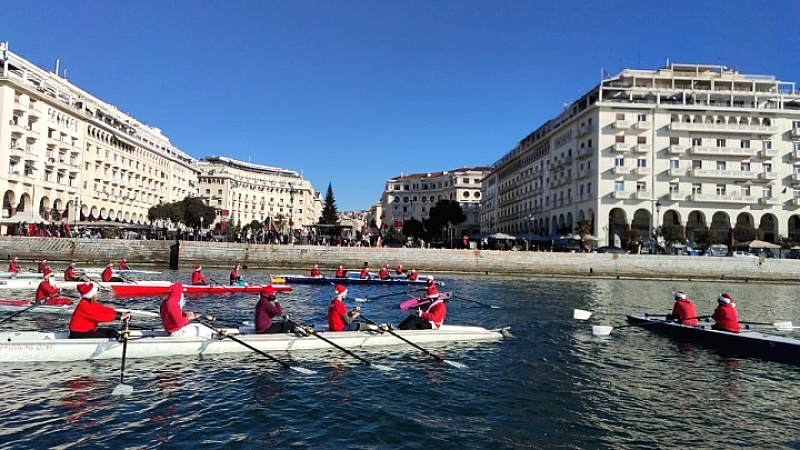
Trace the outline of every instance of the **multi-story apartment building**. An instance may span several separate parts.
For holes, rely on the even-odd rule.
[[[78,88],[56,73],[45,71],[11,52],[5,44],[0,45],[2,57],[0,64],[0,160],[9,162],[0,169],[0,189],[3,193],[2,217],[7,222],[13,222],[15,217],[22,218],[40,217],[45,220],[101,220],[146,223],[148,209],[155,204],[179,200],[196,192],[196,178],[195,160],[172,145],[159,129],[148,126]]]
[[[272,230],[286,234],[291,230],[303,230],[317,223],[321,212],[322,203],[319,195],[308,181],[295,171],[250,163],[219,156],[205,157],[196,164],[200,171],[198,186],[198,196],[217,210],[217,222],[237,222],[242,225],[246,225],[253,221],[272,223],[272,228],[278,222],[280,230]]]
[[[490,169],[483,167],[473,167],[433,173],[422,173],[403,175],[388,180],[380,202],[381,215],[379,225],[385,230],[393,225],[399,228],[404,221],[412,219],[423,221],[429,218],[429,211],[440,200],[455,200],[460,204],[467,219],[464,223],[460,224],[450,232],[459,237],[463,233],[472,234],[480,229],[481,182]]]
[[[738,225],[762,229],[765,239],[773,241],[784,235],[800,241],[800,93],[793,82],[782,82],[771,76],[742,74],[725,66],[672,64],[657,70],[626,70],[604,80],[554,118],[539,127],[493,165],[492,172],[483,182],[482,228],[513,233],[551,234],[572,231],[579,220],[589,220],[602,246],[629,229],[636,229],[643,238],[650,237],[659,226],[682,226],[690,242],[699,230],[709,230],[724,242],[733,242],[733,231]]]

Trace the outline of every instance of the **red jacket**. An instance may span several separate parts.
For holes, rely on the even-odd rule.
[[[443,300],[437,300],[432,303],[427,309],[426,311],[421,313],[420,317],[431,322],[434,329],[439,329],[443,322],[446,315],[446,307]]]
[[[36,292],[35,297],[36,302],[39,303],[43,300],[57,296],[60,292],[60,289],[51,284],[48,280],[42,280],[39,285]]]
[[[19,273],[20,269],[19,268],[19,264],[15,261],[12,260],[9,265],[8,270],[8,272]]]
[[[379,279],[384,280],[390,279],[390,274],[387,268],[383,268],[385,269],[381,269],[378,274]]]
[[[345,274],[343,269],[337,269],[336,274],[335,272],[335,277],[338,278],[344,278]]]
[[[101,280],[104,282],[110,282],[113,276],[113,269],[109,267],[106,267],[101,274]]]
[[[275,298],[262,295],[257,303],[255,310],[254,324],[256,332],[259,333],[266,331],[272,326],[272,318],[281,316],[283,313],[281,305]]]
[[[241,279],[237,269],[233,269],[230,274],[229,278],[230,284],[233,284]],[[194,273],[198,273],[200,272],[196,272]]]
[[[335,299],[331,301],[328,311],[328,321],[329,331],[341,331],[345,328],[346,324],[343,316],[347,315],[347,311],[342,301]]]
[[[682,300],[677,300],[674,304],[672,312],[672,315],[676,316],[680,319],[684,319],[691,318],[690,320],[681,320],[681,324],[687,325],[694,326],[698,324],[697,315],[696,311],[695,306],[689,299],[684,299]]]
[[[200,285],[205,284],[205,280],[207,280],[207,276],[206,278],[200,271],[194,271],[192,274],[192,285]]]
[[[734,307],[729,304],[720,304],[715,310],[711,318],[715,321],[715,328],[738,333],[740,332],[740,326],[738,320],[738,315]]]
[[[412,272],[407,275],[407,279],[412,281],[416,281],[418,278],[418,273],[416,272]]]
[[[120,262],[118,268],[120,270],[129,270],[129,266],[128,265],[126,262]]]
[[[310,274],[311,277],[319,277],[320,275],[320,273],[318,269],[314,268],[312,268]]]
[[[170,286],[170,292],[167,298],[160,304],[160,314],[164,330],[169,333],[177,331],[189,324],[189,320],[184,314],[180,307],[180,303],[183,287],[181,283],[176,283]]]
[[[116,311],[112,308],[100,304],[96,302],[91,302],[86,299],[82,299],[76,308],[71,318],[69,326],[69,331],[80,332],[96,331],[99,323],[113,321],[116,317]]]
[[[367,268],[363,268],[360,274],[360,278],[363,279],[368,279],[370,274],[369,273],[369,269]]]
[[[79,277],[73,267],[68,267],[65,272],[64,275],[64,280],[67,281],[79,281]]]

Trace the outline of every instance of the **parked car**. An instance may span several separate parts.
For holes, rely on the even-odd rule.
[[[732,257],[737,258],[749,258],[758,259],[760,258],[756,255],[749,252],[743,251],[734,251],[731,255]]]

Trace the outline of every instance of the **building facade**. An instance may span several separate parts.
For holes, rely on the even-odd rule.
[[[205,157],[196,164],[200,171],[197,195],[217,211],[217,222],[234,222],[244,225],[257,221],[268,224],[272,223],[273,230],[286,235],[292,230],[301,230],[305,232],[319,220],[322,202],[319,195],[308,181],[302,178],[299,173],[294,171],[244,162],[221,156]],[[214,223],[206,226],[213,227]]]
[[[480,227],[481,183],[488,172],[487,167],[475,167],[432,173],[422,173],[403,175],[388,180],[380,202],[380,227],[385,231],[393,226],[400,229],[406,220],[414,219],[422,222],[429,218],[429,213],[439,200],[453,200],[458,202],[467,218],[465,222],[448,231],[458,237],[464,233],[471,234],[478,232]]]
[[[0,189],[3,193],[2,218],[6,225],[22,220],[72,222],[79,220],[128,222],[134,224],[146,224],[148,210],[152,205],[179,200],[196,192],[197,172],[194,159],[172,145],[159,129],[148,126],[74,86],[56,73],[45,71],[9,51],[6,43],[1,46],[3,58],[0,68],[0,160],[9,161],[5,167],[0,168]]]
[[[538,128],[492,165],[492,173],[483,181],[482,229],[516,234],[534,233],[544,235],[574,231],[578,221],[588,220],[601,245],[612,245],[631,229],[644,238],[652,238],[660,227],[682,227],[686,238],[693,242],[700,232],[709,231],[722,242],[732,244],[736,227],[759,228],[769,242],[787,236],[800,241],[800,95],[794,82],[782,82],[771,76],[743,74],[723,66],[673,64],[657,70],[625,70],[605,80],[558,115]]]

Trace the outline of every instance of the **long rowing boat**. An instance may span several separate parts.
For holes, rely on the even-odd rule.
[[[299,275],[281,275],[275,276],[271,279],[273,283],[302,284],[322,284],[326,285],[337,284],[354,285],[359,284],[398,285],[423,285],[427,282],[423,279],[409,280],[404,277],[396,277],[382,280],[377,278],[359,279],[359,273],[348,273],[348,276],[344,278],[324,277],[315,277]],[[444,283],[438,282],[439,286]]]
[[[0,333],[0,362],[57,362],[120,358],[122,354],[122,343],[112,339],[68,339],[68,332],[42,332],[25,331]],[[206,339],[198,337],[170,337],[162,330],[131,331],[127,346],[127,358],[166,357],[236,353],[249,351],[246,347],[228,339]],[[419,345],[439,343],[499,340],[506,335],[506,329],[487,330],[481,327],[444,325],[438,330],[418,330],[394,331],[399,335]],[[259,350],[266,352],[331,349],[331,345],[314,336],[299,337],[292,334],[253,334],[252,327],[229,330],[240,340]],[[352,331],[348,332],[322,332],[325,338],[344,348],[355,348],[404,345],[403,341],[388,333]]]
[[[695,327],[664,320],[664,316],[656,317],[643,314],[638,316],[627,316],[628,323],[640,326],[651,331],[668,335],[683,340],[697,343],[716,348],[728,353],[755,357],[763,359],[796,364],[800,364],[800,340],[790,337],[770,335],[756,331],[744,330],[739,333],[735,333],[713,330],[710,324],[703,324]]]
[[[120,270],[114,269],[113,271],[114,275],[142,275],[161,274],[161,271],[154,271],[142,270],[130,269]],[[98,274],[102,273],[105,268],[81,268],[75,270],[78,272],[88,273],[91,274]]]
[[[31,308],[32,303],[26,300],[10,300],[0,299],[0,311],[11,312],[18,312],[28,309],[26,314],[37,315],[46,315],[67,316],[73,313],[78,300],[74,300],[75,304],[71,305],[49,305],[45,304],[35,306]],[[150,311],[126,309],[127,308],[115,308],[119,312],[130,311],[134,317],[159,317],[158,313]]]
[[[120,296],[141,296],[164,295],[168,293],[168,288],[173,283],[164,281],[141,281],[134,283],[102,283],[101,286],[107,286],[114,291],[115,295]],[[214,285],[190,285],[184,284],[184,292],[191,295],[206,294],[249,293],[260,293],[264,286],[259,285],[238,286]],[[291,286],[287,285],[272,284],[275,290],[280,292],[291,291]]]

